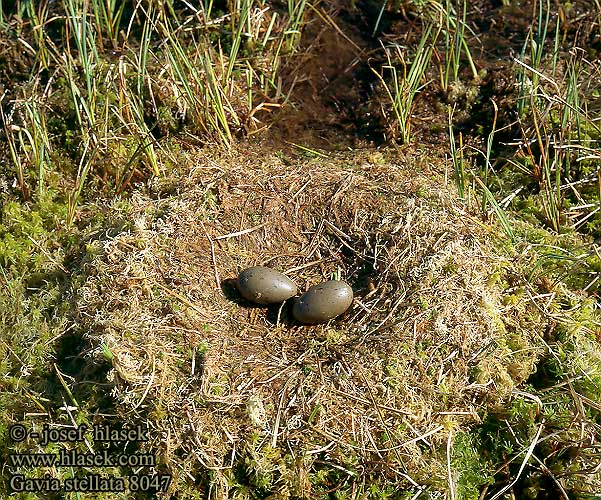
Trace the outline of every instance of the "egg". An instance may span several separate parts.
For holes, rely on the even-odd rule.
[[[244,298],[250,301],[260,304],[266,304],[282,302],[297,294],[298,289],[294,282],[283,274],[273,269],[262,266],[255,266],[246,269],[241,272],[236,282],[237,289]]]
[[[296,319],[303,323],[312,324],[325,322],[345,312],[350,306],[353,300],[353,291],[349,285],[342,281],[335,280],[331,280],[311,287],[296,300],[293,309],[293,314]]]

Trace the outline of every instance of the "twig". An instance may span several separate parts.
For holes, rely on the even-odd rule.
[[[60,382],[63,387],[69,396],[75,407],[79,408],[79,404],[72,393],[66,382],[64,378],[67,375],[62,374],[58,367],[56,363],[53,363],[56,372]]]
[[[455,490],[454,483],[452,475],[451,462],[451,445],[453,434],[452,430],[451,430],[448,437],[447,442],[447,466],[448,478],[450,493],[451,500],[455,500]]]
[[[221,290],[221,283],[217,267],[216,261],[214,244],[212,239],[209,235],[203,222],[200,221],[201,226],[202,226],[210,245],[212,261],[213,265],[215,282],[218,290]]]
[[[558,94],[562,93],[557,83],[542,73],[533,68],[525,63],[514,57],[514,62],[515,62],[529,70],[554,86]]]
[[[150,379],[143,393],[141,398],[136,405],[132,408],[132,412],[138,408],[146,398],[154,380],[155,375],[156,361],[156,360],[153,355],[153,360],[152,371]]]
[[[290,268],[285,270],[284,273],[285,274],[297,271],[308,268],[323,262],[331,261],[335,260],[334,258],[330,257],[325,257],[296,267]]]
[[[272,448],[276,449],[277,441],[277,437],[280,423],[283,404],[283,400],[286,393],[286,389],[293,378],[291,375],[287,380],[282,389],[275,422],[273,431],[272,444]]]
[[[335,441],[331,441],[326,445],[322,446],[322,447],[311,450],[306,451],[306,455],[321,453],[328,450],[330,448],[335,444]]]
[[[256,226],[236,232],[230,233],[216,237],[215,240],[220,240],[243,235],[252,232],[265,226],[267,224],[266,222]],[[210,242],[210,237],[209,240]]]
[[[562,495],[564,500],[570,500],[569,496],[557,478],[553,474],[551,470],[535,455],[533,453],[532,456],[539,464],[544,473],[550,477],[554,482],[556,484]]]
[[[539,440],[540,435],[544,427],[544,422],[540,424],[537,432],[530,445],[526,453],[526,455],[514,480],[503,488],[493,496],[490,500],[495,500],[503,495],[507,491],[515,485],[519,479],[535,448]]]
[[[292,203],[302,192],[309,184],[311,182],[312,178],[309,178],[292,196],[288,201],[288,203]]]
[[[54,264],[62,271],[67,274],[70,274],[68,270],[60,263],[56,261],[48,251],[38,242],[30,236],[28,235],[29,240],[36,245],[37,248]]]
[[[64,405],[65,410],[69,417],[74,427],[77,429],[80,426],[76,422],[69,406],[66,402],[63,395],[61,393],[61,397]],[[94,453],[94,451],[88,440],[84,434],[83,438],[86,445],[86,446],[90,452],[90,453]]]
[[[378,408],[392,412],[401,415],[405,416],[409,416],[417,420],[417,417],[410,412],[389,406],[385,405],[377,404]],[[337,389],[334,389],[334,392],[364,404],[373,404],[368,400]]]

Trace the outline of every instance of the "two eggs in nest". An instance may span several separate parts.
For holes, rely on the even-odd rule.
[[[323,323],[344,313],[350,306],[353,300],[353,292],[350,286],[343,281],[331,280],[313,286],[295,300],[293,308],[293,315],[298,321],[308,324]],[[258,304],[270,304],[283,302],[297,295],[298,289],[294,282],[282,273],[267,267],[259,266],[253,266],[241,272],[236,282],[237,289],[245,299]]]

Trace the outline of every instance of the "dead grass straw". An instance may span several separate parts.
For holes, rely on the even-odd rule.
[[[188,158],[192,172],[175,193],[163,194],[159,185],[133,197],[131,229],[102,242],[102,253],[89,264],[89,277],[79,292],[79,316],[99,351],[102,342],[112,351],[114,393],[125,421],[146,422],[154,439],[147,445],[159,450],[177,477],[211,474],[212,495],[224,497],[235,468],[245,463],[246,473],[271,483],[271,487],[298,496],[310,495],[309,474],[328,464],[346,477],[385,477],[400,484],[448,486],[446,449],[449,431],[476,423],[481,408],[502,404],[532,368],[537,355],[533,340],[540,325],[521,331],[520,302],[505,305],[503,271],[512,264],[494,250],[486,225],[473,225],[451,198],[435,171],[418,152],[389,161],[370,153],[332,154],[326,159],[290,158],[245,145],[229,153],[196,153]],[[287,272],[301,289],[338,275],[354,287],[356,302],[344,316],[326,325],[307,327],[294,323],[288,307],[255,308],[238,297],[230,282],[242,269],[259,263]],[[523,350],[507,345],[508,330],[523,343]],[[427,459],[441,449],[441,461]]]

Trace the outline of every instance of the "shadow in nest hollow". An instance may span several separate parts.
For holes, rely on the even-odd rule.
[[[230,278],[221,281],[221,289],[226,299],[233,302],[241,307],[249,309],[264,309],[266,319],[275,326],[279,324],[288,327],[300,324],[292,317],[292,308],[294,303],[294,299],[289,299],[283,303],[269,304],[257,304],[250,301],[241,296],[236,286],[236,279]]]

